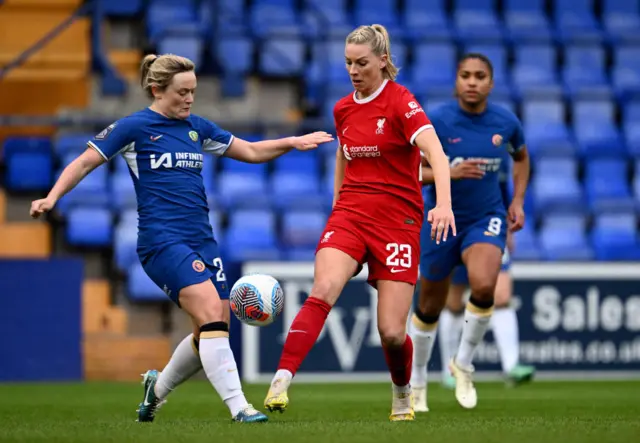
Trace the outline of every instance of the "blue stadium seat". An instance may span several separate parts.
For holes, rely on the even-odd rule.
[[[403,21],[405,30],[406,38],[416,42],[422,40],[432,42],[440,40],[447,41],[451,40],[452,34],[452,30],[450,21],[446,13],[445,0],[405,0],[404,4]]]
[[[573,138],[565,121],[565,106],[563,101],[559,100],[547,99],[549,100],[530,100],[523,103],[522,110],[523,124],[528,147],[532,156],[540,156],[557,155],[562,156],[575,155],[576,149],[573,143]]]
[[[89,247],[108,247],[112,245],[113,229],[112,213],[106,208],[87,208],[79,207],[70,209],[66,217],[66,239],[68,243],[74,246]]]
[[[356,23],[363,24],[369,24],[376,23],[384,25],[387,29],[390,35],[399,38],[404,37],[405,29],[401,26],[399,12],[396,6],[396,0],[354,0],[354,18]]]
[[[613,45],[624,43],[629,43],[636,44],[640,43],[640,0],[602,0],[602,21],[609,40]]]
[[[628,177],[628,165],[625,159],[609,159],[588,159],[585,166],[585,176],[584,180],[587,199],[590,209],[595,213],[600,213],[604,211],[611,212],[621,212],[633,211],[636,206],[631,194],[630,183]]]
[[[168,301],[167,295],[148,277],[139,261],[137,261],[131,265],[131,266],[128,270],[127,290],[129,298],[134,301],[160,302],[164,301]]]
[[[574,157],[544,157],[537,160],[535,164],[531,190],[536,208],[541,208],[545,213],[584,213],[584,193],[577,175],[577,162]]]
[[[266,178],[255,174],[239,172],[228,172],[224,171],[219,174],[217,199],[218,203],[224,208],[241,207],[268,207],[271,202],[270,196],[268,192]]]
[[[628,260],[636,260],[640,259],[640,251],[637,233],[637,221],[635,213],[631,212],[623,214],[613,214],[605,213],[596,216],[594,222],[590,235],[595,253],[595,259],[605,261]]]
[[[142,11],[144,4],[143,0],[99,0],[101,4],[102,12],[109,16],[126,17],[130,17],[135,16]]]
[[[545,12],[545,0],[507,0],[503,2],[504,8],[504,17],[508,39],[513,43],[517,44],[524,43],[547,43],[552,41],[554,34]]]
[[[114,209],[119,212],[127,209],[136,208],[137,206],[137,199],[133,182],[129,173],[116,172],[110,176],[111,199]]]
[[[326,197],[322,195],[320,187],[320,179],[318,173],[313,173],[286,171],[277,171],[272,174],[270,178],[270,194],[274,207],[280,209],[321,209],[326,203]]]
[[[3,147],[3,154],[6,171],[4,183],[7,188],[14,191],[48,191],[51,186],[53,178],[53,165],[54,161],[51,142],[46,138],[20,137],[10,137],[5,140]]]
[[[514,234],[514,240],[515,246],[511,257],[515,260],[528,261],[534,261],[541,260],[542,255],[536,233],[534,228],[531,227],[531,223],[527,223],[522,230]]]
[[[317,151],[306,152],[298,151],[293,151],[274,160],[274,170],[277,172],[297,172],[303,174],[311,174],[315,177],[319,171],[319,157]]]
[[[296,248],[300,249],[309,248],[315,248],[325,227],[327,218],[326,213],[319,211],[288,211],[283,214],[282,219],[282,233],[281,237],[284,246],[288,248]]]
[[[71,154],[79,155],[82,152],[87,148],[87,142],[91,140],[97,133],[69,133],[67,134],[62,134],[58,136],[54,143],[54,149],[57,156],[65,156]]]
[[[493,66],[494,74],[493,72],[494,87],[492,91],[492,97],[512,98],[512,90],[507,71],[508,67],[507,54],[506,48],[502,45],[484,45],[472,44],[465,47],[465,52],[481,53],[488,57]]]
[[[168,33],[180,33],[184,32],[189,33],[197,32],[201,31],[198,21],[195,6],[193,0],[185,0],[178,2],[162,0],[153,0],[146,10],[146,21],[147,33],[152,43],[156,43],[159,39]]]
[[[615,111],[613,102],[606,100],[591,100],[589,101],[578,101],[573,104],[573,127],[575,136],[582,153],[587,157],[602,156],[613,157],[618,157],[626,155],[627,151],[616,124],[614,113]]]
[[[628,152],[635,157],[640,157],[640,101],[635,101],[627,104],[624,109],[623,124],[622,128],[624,132]]]
[[[418,43],[414,48],[413,55],[414,57],[412,70],[412,84],[414,85],[413,94],[418,95],[425,94],[431,96],[450,97],[452,85],[456,77],[457,56],[455,46],[447,43]]]
[[[527,99],[558,99],[562,98],[563,92],[557,73],[557,56],[555,47],[549,44],[540,43],[536,44],[525,44],[515,47],[515,63],[512,71],[512,76],[515,92],[520,100]]]
[[[501,42],[504,38],[504,28],[502,23],[498,17],[496,10],[497,2],[494,0],[454,0],[454,19],[456,26],[457,37],[460,43],[466,43],[472,41],[476,43],[485,42],[496,43]]]
[[[276,37],[293,37],[300,36],[302,31],[300,24],[300,19],[293,0],[254,0],[251,14],[252,32],[259,38]]]
[[[70,192],[60,199],[57,205],[58,211],[64,215],[70,208],[83,206],[90,207],[109,207],[111,203],[111,195],[109,185],[109,171],[107,165],[102,165],[94,170],[89,174]],[[63,167],[70,163],[75,156],[70,157],[72,158],[67,158]],[[57,173],[56,180],[59,176],[61,170]]]
[[[539,239],[544,259],[553,261],[568,260],[592,260],[594,255],[592,248],[590,247],[586,233],[586,221],[584,217],[579,215],[568,215],[550,215],[543,220],[542,226],[540,232]]]
[[[260,71],[263,75],[272,76],[294,76],[302,73],[304,65],[304,60],[305,46],[303,42],[294,38],[274,38],[265,39],[260,55]]]
[[[120,217],[120,221],[116,226],[114,232],[114,261],[117,268],[120,272],[125,272],[135,263],[139,261],[137,254],[137,238],[138,234],[137,221],[137,214],[131,210],[126,212]]]
[[[303,15],[305,36],[311,40],[320,39],[328,37],[339,37],[343,38],[353,29],[353,25],[350,16],[347,12],[347,0],[303,0]]]
[[[216,45],[217,49],[216,53],[217,63],[224,72],[234,75],[244,75],[251,72],[253,68],[253,53],[254,49],[253,42],[249,37],[234,36],[226,38],[223,36],[216,40]]]
[[[275,215],[271,211],[249,210],[239,210],[231,213],[229,217],[229,226],[225,234],[225,248],[226,252],[225,257],[231,261],[241,262],[251,260],[277,260],[281,258],[281,254],[278,246]]]
[[[605,53],[603,47],[599,45],[574,45],[565,47],[563,77],[567,94],[572,97],[581,96],[592,99],[603,98],[609,98],[611,94],[611,90],[605,70]]]
[[[612,83],[617,99],[621,104],[632,100],[640,99],[640,47],[636,46],[619,46],[614,49],[614,64],[612,68]]]
[[[552,4],[554,17],[558,35],[560,39],[566,43],[597,43],[601,42],[603,38],[603,34],[594,12],[594,0],[555,0]]]
[[[164,54],[174,54],[185,57],[193,61],[196,67],[196,71],[199,72],[202,66],[203,54],[203,38],[195,32],[184,35],[177,35],[169,34],[159,37],[158,46],[159,53]]]
[[[214,11],[217,11],[217,16],[214,14],[216,33],[220,38],[235,36],[246,36],[249,32],[248,13],[244,1],[232,0],[209,0],[207,1],[217,3],[214,7]]]

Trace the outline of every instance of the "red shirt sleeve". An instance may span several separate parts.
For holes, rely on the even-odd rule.
[[[405,139],[413,145],[415,144],[415,138],[423,131],[433,127],[422,107],[412,93],[405,88],[403,88],[398,96],[396,103],[396,107],[398,115],[404,135]]]

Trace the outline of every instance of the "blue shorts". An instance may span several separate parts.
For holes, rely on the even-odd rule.
[[[467,270],[464,265],[460,265],[455,268],[452,275],[451,283],[457,285],[468,285],[469,283]],[[505,247],[502,257],[502,261],[501,272],[509,271],[511,263],[509,251]]]
[[[496,245],[501,251],[505,251],[507,228],[506,217],[502,215],[490,215],[472,224],[465,226],[458,230],[456,238],[450,234],[446,242],[442,242],[438,245],[430,236],[431,224],[425,221],[422,228],[421,241],[420,274],[426,279],[432,281],[440,281],[446,279],[456,267],[462,264],[461,256],[464,250],[475,243],[488,243]]]
[[[172,243],[153,248],[145,249],[143,253],[139,251],[139,257],[144,270],[154,283],[159,287],[169,296],[171,300],[179,306],[179,296],[180,290],[188,286],[200,283],[210,279],[214,285],[221,299],[229,299],[229,290],[218,245],[215,241],[208,241],[195,248],[181,243]]]

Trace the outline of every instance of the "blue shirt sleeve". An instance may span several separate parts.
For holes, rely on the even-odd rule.
[[[229,132],[220,128],[214,123],[206,119],[196,116],[199,134],[202,140],[203,151],[218,156],[222,156],[233,142],[234,136]]]
[[[112,159],[120,153],[132,147],[135,141],[135,135],[134,131],[136,127],[130,118],[124,118],[113,123],[106,128],[92,139],[87,142],[88,146],[94,149],[104,158],[108,161]]]
[[[514,130],[510,140],[508,146],[509,153],[513,155],[521,150],[525,147],[525,140],[523,128],[521,122],[514,115]]]

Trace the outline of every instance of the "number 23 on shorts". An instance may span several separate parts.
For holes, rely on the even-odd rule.
[[[411,245],[407,244],[389,243],[386,246],[386,250],[389,254],[386,260],[386,266],[390,267],[390,271],[393,273],[402,272],[412,267],[412,252]]]

